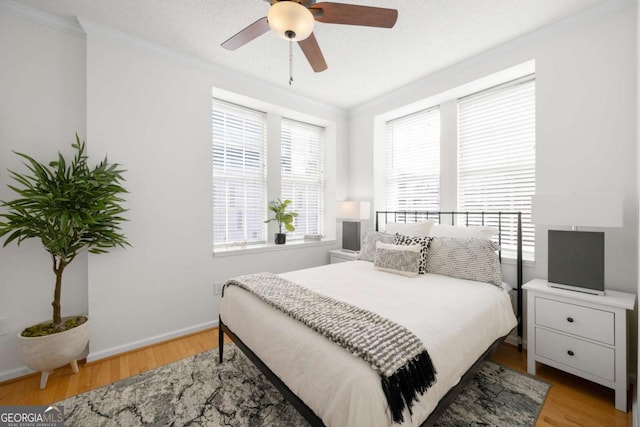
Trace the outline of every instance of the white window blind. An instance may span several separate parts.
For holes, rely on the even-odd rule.
[[[240,244],[264,243],[266,239],[266,227],[263,222],[266,215],[266,114],[258,111],[214,99],[212,113],[213,138],[212,145],[213,171],[213,220],[214,246],[222,246]]]
[[[283,118],[281,128],[281,200],[291,199],[291,209],[299,214],[294,220],[295,231],[289,234],[291,239],[303,238],[305,234],[324,234],[324,132],[324,128],[288,119]]]
[[[525,259],[534,259],[534,227],[531,221],[531,198],[535,191],[535,80],[533,75],[459,99],[458,105],[458,206],[461,211],[521,211],[523,228],[523,254]],[[502,253],[510,257],[516,246],[516,217],[509,217],[510,223],[503,222]],[[476,217],[473,225],[477,225],[481,219]]]
[[[440,187],[439,183],[440,167],[440,108],[431,108],[386,122],[386,205],[388,210],[404,211],[421,210],[438,211],[440,204]]]

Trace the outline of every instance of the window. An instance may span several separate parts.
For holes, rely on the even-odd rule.
[[[295,232],[289,234],[288,240],[302,239],[306,234],[331,235],[334,231],[330,224],[325,231],[324,209],[327,195],[325,176],[326,128],[281,117],[279,109],[260,103],[262,111],[218,99],[214,94],[212,106],[213,234],[214,251],[232,254],[235,248],[249,246],[259,247],[273,243],[272,236],[268,236],[268,226],[263,222],[269,217],[267,212],[268,202],[279,198],[292,200],[291,209],[299,214],[294,220]],[[271,124],[280,129],[274,134]],[[269,155],[271,163],[266,162]]]
[[[423,210],[438,211],[440,204],[440,187],[439,183],[440,167],[440,108],[432,108],[386,122],[386,205],[388,210],[398,210],[402,211]]]
[[[474,94],[458,100],[458,208],[463,211],[521,211],[523,228],[523,258],[532,260],[534,256],[534,227],[531,223],[531,198],[535,192],[535,79],[530,76]],[[508,253],[516,248],[516,217],[506,227],[503,222],[503,247]]]
[[[221,246],[239,244],[264,243],[266,239],[266,227],[264,223],[266,208],[266,114],[258,111],[214,99],[212,116],[213,138],[212,144],[213,178],[213,234],[214,246]]]
[[[324,128],[288,119],[282,119],[281,130],[281,200],[292,199],[291,209],[299,214],[294,221],[295,232],[289,234],[292,239],[303,238],[305,234],[324,234]]]

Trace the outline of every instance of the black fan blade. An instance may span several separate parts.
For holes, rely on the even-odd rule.
[[[270,29],[267,21],[267,17],[263,17],[242,30],[221,44],[221,46],[229,50],[235,50],[241,47],[265,33]]]
[[[325,70],[328,68],[322,53],[315,37],[312,32],[309,37],[303,40],[297,41],[300,47],[312,68],[315,72],[320,72]]]
[[[393,9],[363,6],[347,4],[327,2],[313,4],[309,9],[317,21],[327,23],[366,26],[388,28],[392,28],[396,23],[398,14],[397,10]]]

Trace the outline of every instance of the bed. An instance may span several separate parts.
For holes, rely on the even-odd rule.
[[[518,303],[517,316],[512,312],[510,295],[501,287],[494,284],[428,273],[410,277],[376,269],[372,262],[363,260],[329,265],[278,275],[318,293],[369,310],[408,328],[424,343],[437,369],[437,381],[404,413],[403,422],[394,424],[380,385],[380,378],[366,362],[294,319],[282,313],[253,294],[237,286],[226,286],[220,309],[220,363],[223,361],[223,333],[227,334],[308,421],[313,426],[347,426],[432,425],[487,358],[517,325],[521,345],[521,292],[522,278],[521,217],[520,213],[392,212],[376,212],[376,229],[383,229],[387,223],[416,223],[434,219],[443,225],[443,218],[451,218],[451,224],[474,225],[495,225],[499,233],[494,239],[501,243],[503,227],[511,221],[517,228],[517,276],[515,282]]]

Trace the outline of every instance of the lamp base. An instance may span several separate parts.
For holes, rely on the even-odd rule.
[[[345,251],[357,252],[360,250],[361,230],[361,222],[345,221],[343,222],[342,239],[342,249]]]
[[[548,282],[548,286],[550,287],[567,290],[584,293],[592,295],[605,296],[607,291],[603,290],[593,289],[576,286],[561,284],[550,282]]]

